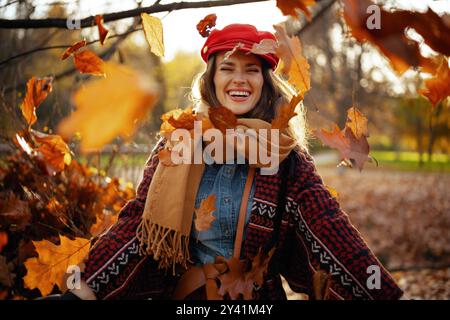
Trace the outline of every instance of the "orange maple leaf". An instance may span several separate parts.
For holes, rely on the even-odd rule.
[[[116,223],[118,219],[118,215],[108,214],[100,214],[102,215],[97,215],[96,219],[96,223],[91,226],[90,229],[90,233],[92,237],[96,237],[104,232],[114,224]]]
[[[351,107],[347,112],[347,117],[346,126],[350,128],[357,139],[359,139],[363,136],[369,137],[367,123],[368,121],[366,117],[355,107]]]
[[[99,37],[101,45],[103,45],[106,40],[107,36],[108,36],[109,30],[104,27],[103,22],[103,15],[96,15],[94,18],[95,22],[98,27]]]
[[[199,33],[202,37],[208,37],[212,29],[216,24],[217,17],[216,14],[210,14],[206,16],[200,21],[199,21],[196,27]]]
[[[232,129],[236,127],[237,123],[237,119],[235,115],[232,111],[225,107],[220,106],[222,107],[209,107],[208,112],[209,118],[212,123],[214,127],[218,129],[224,134],[226,133],[226,129]]]
[[[307,7],[311,6],[316,4],[315,0],[277,0],[277,7],[281,10],[284,15],[290,15],[295,18],[298,19],[298,14],[295,9],[299,9],[304,12],[309,21],[310,20],[311,20],[312,15],[311,14]]]
[[[85,73],[94,75],[103,76],[105,75],[104,65],[104,61],[97,56],[93,51],[85,50],[74,54],[74,63],[76,67],[81,73]]]
[[[48,295],[52,290],[55,283],[59,288],[63,288],[63,279],[69,266],[80,264],[89,252],[89,248],[90,240],[82,238],[75,238],[75,241],[60,235],[60,246],[46,240],[40,241],[32,241],[35,247],[39,257],[29,258],[24,264],[27,270],[27,275],[23,278],[25,286],[30,289],[38,288],[43,296]]]
[[[298,37],[289,38],[283,25],[273,25],[276,31],[275,34],[278,42],[277,53],[282,61],[281,66],[281,73],[288,77],[288,81],[298,90],[299,95],[303,96],[310,88],[310,73],[309,71],[310,67],[305,57],[303,56],[301,43]]]
[[[86,46],[87,43],[86,40],[82,40],[72,45],[72,46],[65,50],[65,51],[61,57],[61,60],[65,60],[66,59],[73,53],[77,51],[81,48],[85,46]]]
[[[52,85],[53,77],[48,77],[40,78],[32,77],[27,83],[27,89],[25,97],[21,105],[21,109],[22,113],[26,120],[29,126],[31,126],[35,123],[37,119],[36,114],[36,108],[44,101],[47,96],[52,90]]]
[[[441,101],[449,96],[450,96],[450,69],[448,65],[448,58],[442,58],[441,62],[433,78],[425,80],[425,85],[426,89],[419,89],[418,92],[423,95],[435,106]]]
[[[198,209],[195,209],[195,218],[194,223],[197,231],[201,232],[207,230],[211,227],[211,223],[217,218],[213,214],[213,212],[218,209],[215,207],[216,195],[209,195],[207,198],[202,200]]]
[[[114,138],[119,135],[127,139],[131,137],[138,123],[143,120],[157,101],[159,93],[154,83],[150,81],[148,77],[126,67],[109,62],[105,62],[104,66],[106,77],[89,81],[86,85],[78,90],[73,97],[77,110],[59,124],[58,131],[66,138],[72,136],[76,131],[81,133],[81,151],[86,152],[100,148]]]
[[[63,171],[66,165],[70,165],[72,159],[71,158],[70,150],[68,146],[61,136],[57,135],[50,135],[40,132],[32,130],[31,133],[34,138],[40,145],[36,150],[38,158],[43,161],[47,169],[48,174],[52,175],[57,172]]]
[[[288,126],[289,120],[296,115],[295,110],[295,109],[299,102],[303,100],[303,96],[299,95],[297,95],[292,97],[289,103],[284,105],[280,108],[279,115],[271,121],[272,127],[274,129],[278,129],[283,130],[287,128]]]

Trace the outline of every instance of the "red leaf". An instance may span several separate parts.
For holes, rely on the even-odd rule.
[[[210,33],[212,28],[216,25],[216,21],[217,17],[216,14],[209,14],[198,23],[196,27],[199,33],[202,37],[208,37]]]

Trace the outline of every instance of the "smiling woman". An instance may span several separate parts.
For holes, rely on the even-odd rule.
[[[219,123],[249,132],[271,129],[277,136],[273,139],[254,134],[255,140],[268,142],[268,152],[277,156],[280,162],[275,171],[265,175],[263,163],[249,161],[252,155],[245,149],[234,148],[228,161],[174,164],[162,158],[178,143],[171,131],[163,136],[150,156],[135,198],[121,210],[118,221],[92,245],[85,267],[82,288],[71,290],[70,297],[105,299],[272,299],[283,300],[287,298],[280,279],[283,275],[294,292],[307,294],[311,299],[398,299],[403,294],[389,273],[372,253],[337,202],[324,185],[307,150],[304,139],[295,139],[289,128],[293,121],[277,121],[286,104],[292,111],[296,106],[302,116],[298,95],[291,100],[291,95],[273,73],[280,59],[273,53],[251,54],[253,46],[265,39],[275,39],[271,33],[257,30],[254,26],[243,24],[232,24],[220,30],[212,30],[200,54],[208,67],[197,81],[198,93],[193,113],[189,111],[183,114],[187,118],[212,123],[219,118]],[[206,149],[209,145],[205,134],[197,147]],[[178,128],[181,121],[172,117],[168,121]],[[297,126],[301,136],[305,136],[305,126]],[[246,158],[243,163],[236,159]],[[272,140],[277,140],[276,148]]]

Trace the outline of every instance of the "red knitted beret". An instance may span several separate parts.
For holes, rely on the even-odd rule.
[[[239,50],[246,52],[250,52],[254,43],[258,44],[262,39],[276,39],[272,33],[264,31],[258,31],[254,26],[247,24],[231,24],[221,29],[223,30],[214,29],[210,34],[201,50],[201,55],[204,61],[207,62],[210,55],[220,51],[227,51],[231,50],[240,42],[243,46]],[[275,54],[267,53],[268,54],[258,55],[265,60],[273,70],[275,69],[278,63],[279,59]]]

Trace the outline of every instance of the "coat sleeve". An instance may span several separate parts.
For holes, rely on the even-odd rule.
[[[147,196],[148,189],[158,162],[157,152],[162,149],[165,141],[159,140],[146,163],[142,180],[137,189],[136,197],[128,202],[119,213],[118,221],[106,232],[97,239],[91,242],[91,248],[85,263],[85,268],[82,277],[93,291],[98,299],[135,298],[142,298],[136,295],[142,288],[137,287],[145,284],[136,282],[137,276],[142,270],[148,269],[150,264],[155,261],[149,261],[148,257],[142,257],[139,253],[139,243],[136,237],[136,230],[141,218]],[[164,284],[160,272],[150,266],[150,270],[146,271],[148,276],[144,279],[155,292],[163,289]],[[151,297],[151,292],[145,289],[148,293]],[[127,294],[134,293],[133,297]]]
[[[295,167],[293,187],[295,191],[290,226],[289,250],[290,254],[286,256],[288,260],[284,263],[286,267],[283,274],[292,289],[299,292],[305,291],[314,297],[313,278],[318,269],[324,271],[331,275],[328,297],[332,299],[399,299],[403,293],[389,273],[371,251],[356,228],[352,225],[346,213],[340,208],[339,204],[326,188],[317,172],[312,157],[305,152],[296,151]]]

